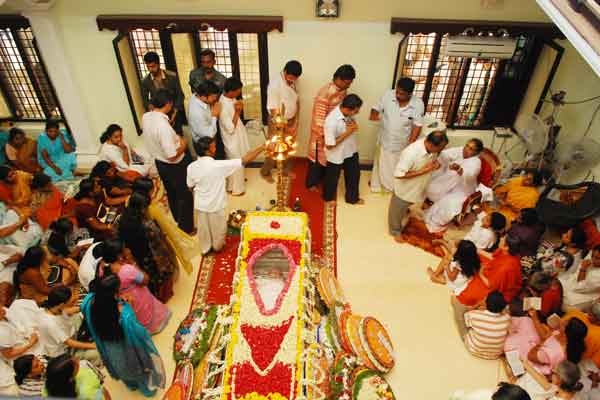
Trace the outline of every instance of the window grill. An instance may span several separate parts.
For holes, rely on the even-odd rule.
[[[130,32],[130,42],[133,52],[138,72],[140,79],[143,79],[149,72],[146,66],[143,58],[146,53],[152,51],[158,53],[160,60],[160,66],[162,69],[166,69],[165,61],[160,38],[159,31],[154,29],[150,30],[137,29]]]

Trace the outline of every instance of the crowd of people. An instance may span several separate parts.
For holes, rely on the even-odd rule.
[[[265,144],[250,150],[243,116],[242,81],[216,71],[214,51],[202,50],[200,67],[190,72],[189,82],[193,93],[186,110],[178,76],[161,68],[159,56],[151,51],[143,57],[149,72],[140,85],[147,110],[142,119],[145,152],[138,152],[125,141],[122,127],[111,123],[100,136],[99,162],[85,175],[77,169],[74,136],[51,120],[35,142],[18,128],[12,128],[4,140],[0,178],[0,394],[110,399],[103,383],[102,368],[129,388],[150,397],[166,384],[165,370],[151,336],[163,331],[172,314],[167,305],[180,269],[191,271],[191,255],[196,248],[204,255],[221,250],[225,244],[227,192],[237,197],[246,193],[244,167],[265,151]],[[493,189],[482,185],[484,143],[474,137],[463,147],[449,148],[445,131],[438,129],[422,136],[424,105],[414,94],[415,81],[404,77],[371,108],[369,120],[381,121],[370,187],[373,192],[391,192],[388,216],[389,233],[399,242],[415,205],[424,209],[423,221],[429,232],[442,236],[462,210],[466,198],[481,190],[483,200],[471,229],[460,241],[440,241],[446,253],[437,267],[427,269],[432,282],[447,285],[459,333],[471,355],[485,359],[497,359],[516,352],[527,372],[483,394],[456,394],[455,399],[528,399],[528,393],[541,393],[549,399],[571,399],[600,393],[600,236],[592,219],[565,232],[558,244],[544,242],[548,232],[535,211],[541,180],[536,172],[520,175]],[[346,203],[364,204],[359,192],[360,175],[356,116],[364,105],[360,96],[347,92],[357,74],[351,65],[342,65],[334,72],[332,81],[320,88],[314,100],[309,147],[309,168],[305,184],[309,190],[320,190],[325,202],[336,202],[340,174],[344,172]],[[299,61],[289,61],[268,86],[267,107],[272,118],[281,114],[287,121],[286,134],[295,137],[298,130],[299,96],[295,84],[303,72]],[[275,162],[267,156],[260,175],[270,183]],[[171,215],[167,217],[160,207],[165,194]],[[188,124],[193,143],[188,144],[182,128]]]

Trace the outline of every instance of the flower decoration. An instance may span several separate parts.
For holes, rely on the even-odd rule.
[[[279,229],[281,227],[280,223],[276,221],[272,221],[270,224],[271,228],[275,229]]]

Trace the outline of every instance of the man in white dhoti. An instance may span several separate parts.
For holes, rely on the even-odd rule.
[[[239,79],[232,77],[226,80],[224,87],[223,94],[220,98],[221,110],[219,117],[220,128],[226,156],[229,160],[242,158],[249,150],[249,144],[246,129],[240,116],[243,110],[243,103],[240,98],[243,84]],[[245,192],[245,176],[244,169],[238,169],[227,179],[227,191],[229,191],[235,196],[242,196]]]
[[[464,201],[477,190],[478,178],[481,168],[481,162],[479,155],[483,149],[483,144],[480,139],[473,138],[463,147],[455,147],[443,151],[438,159],[441,165],[440,169],[434,173],[426,191],[426,198],[434,204],[425,212],[424,219],[429,231],[434,233],[443,231],[456,215],[461,212]]]
[[[416,141],[420,134],[423,123],[424,105],[422,100],[412,95],[415,85],[415,81],[409,78],[401,78],[397,83],[395,90],[389,90],[382,96],[377,105],[371,109],[370,120],[375,121],[383,120],[379,133],[377,150],[375,155],[371,180],[371,188],[372,192],[394,191],[394,169],[398,162],[401,153],[407,145]]]

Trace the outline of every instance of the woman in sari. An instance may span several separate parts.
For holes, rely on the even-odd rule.
[[[77,167],[75,149],[75,143],[71,135],[64,130],[61,130],[58,123],[54,121],[47,121],[45,132],[41,133],[38,138],[37,147],[37,159],[45,174],[50,176],[53,182],[74,179],[74,172]]]
[[[131,306],[118,298],[121,283],[117,275],[110,274],[95,283],[95,291],[87,295],[81,306],[87,325],[105,365],[112,378],[123,381],[130,390],[140,390],[145,397],[152,397],[158,388],[164,388],[166,379],[163,363],[157,350],[147,330],[139,323]]]
[[[110,268],[104,268],[99,271],[100,276],[106,276],[107,273],[112,273],[119,276],[120,285],[120,297],[127,301],[132,307],[138,320],[148,331],[152,335],[161,332],[167,324],[171,316],[170,310],[153,295],[148,288],[149,278],[147,274],[143,272],[136,266],[132,256],[123,246],[123,241],[112,239],[104,242],[102,252],[102,256],[104,263],[108,264]]]
[[[132,188],[136,192],[144,193],[151,199],[146,212],[148,218],[157,224],[164,235],[170,248],[181,265],[188,274],[192,272],[193,268],[191,261],[200,251],[196,238],[182,231],[160,204],[162,198],[164,194],[160,181],[147,178],[139,178],[134,181]]]
[[[103,197],[102,188],[96,179],[88,178],[80,181],[79,192],[74,196],[77,203],[74,208],[74,213],[80,228],[87,228],[94,239],[100,241],[112,235],[112,226],[110,222],[100,220],[98,216],[99,209],[102,204]]]
[[[61,191],[54,186],[50,178],[42,172],[38,172],[33,177],[31,184],[32,193],[31,208],[33,218],[36,220],[43,230],[47,230],[52,222],[60,218],[63,213],[64,197]]]
[[[18,207],[27,207],[30,205],[32,196],[30,186],[32,179],[32,175],[22,171],[18,171],[6,166],[0,166],[0,200],[11,206]]]
[[[149,164],[144,164],[142,158],[132,150],[123,138],[122,128],[116,124],[110,124],[101,136],[100,141],[102,144],[99,156],[101,160],[107,161],[115,165],[121,177],[131,182],[138,178],[149,174],[151,167]]]
[[[9,132],[9,136],[8,141],[4,147],[8,163],[18,169],[32,174],[38,172],[40,168],[37,158],[37,143],[36,141],[26,137],[25,132],[21,129],[14,127]]]
[[[146,216],[149,199],[145,194],[135,191],[130,198],[128,206],[119,218],[117,231],[119,238],[132,253],[137,263],[143,271],[147,273],[150,279],[148,286],[151,292],[162,302],[168,301],[173,295],[173,287],[177,271],[177,261],[171,248],[168,244],[165,236],[156,222]]]
[[[541,183],[541,176],[536,172],[530,172],[525,175],[513,178],[505,184],[498,187],[494,190],[495,196],[499,203],[500,207],[498,211],[506,217],[509,224],[517,217],[522,209],[531,208],[535,208],[540,196],[537,188]]]

